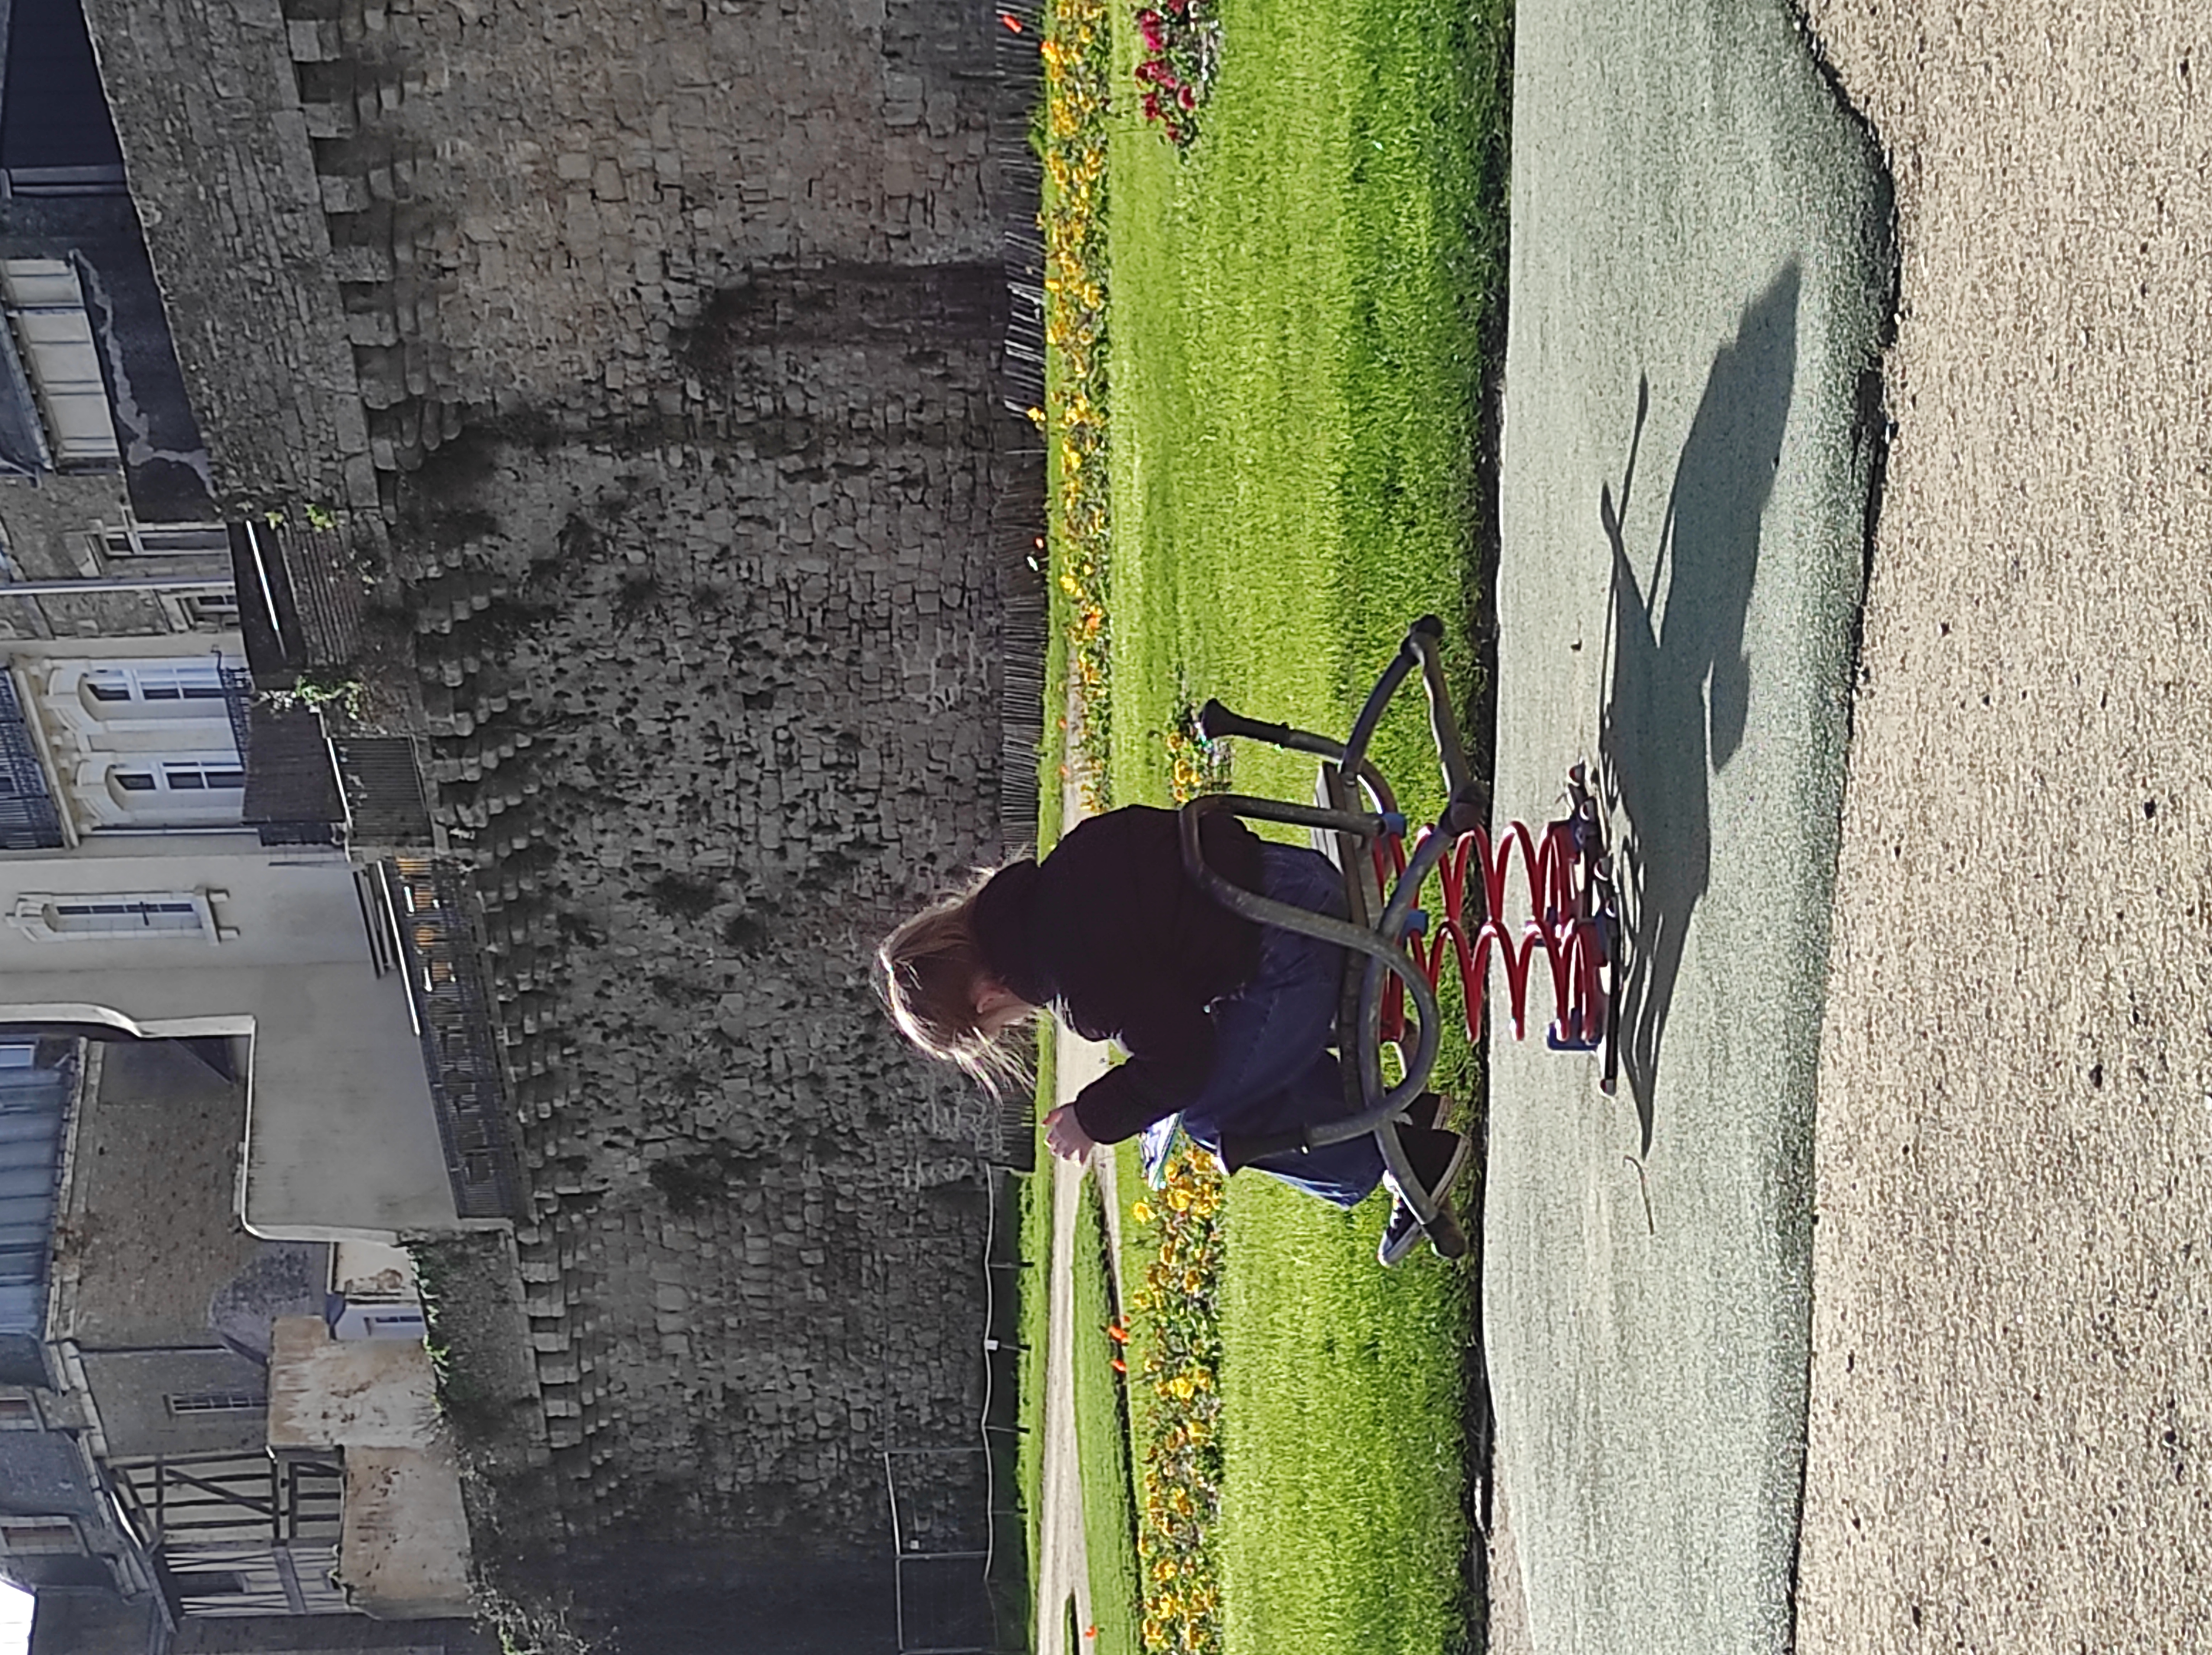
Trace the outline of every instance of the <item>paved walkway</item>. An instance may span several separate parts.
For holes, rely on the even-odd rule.
[[[1118,1271],[1120,1215],[1111,1151],[1099,1150],[1083,1170],[1054,1157],[1041,1174],[1053,1179],[1053,1239],[1048,1273],[1049,1330],[1047,1362],[1036,1628],[1037,1655],[1091,1655],[1081,1632],[1092,1623],[1073,1382],[1073,1286],[1070,1264],[1085,1172],[1097,1179],[1103,1200],[1109,1246]],[[1069,1102],[1109,1065],[1109,1049],[1056,1026],[1055,1104]],[[1070,829],[1086,815],[1079,790],[1071,779],[1063,788],[1063,823]],[[1073,1600],[1079,1646],[1069,1649],[1066,1629]],[[1068,716],[1073,724],[1078,712],[1071,694]]]
[[[1067,1640],[1070,1602],[1079,1631],[1092,1624],[1072,1376],[1073,1338],[1071,1254],[1082,1188],[1080,1170],[1054,1158],[1047,1174],[1053,1179],[1054,1227],[1048,1274],[1049,1330],[1047,1362],[1036,1628],[1038,1655],[1090,1655],[1082,1644],[1072,1649]]]
[[[1599,1094],[1590,1064],[1495,1035],[1486,1248],[1486,1332],[1528,1644],[1548,1655],[1777,1655],[1790,1647],[1811,1316],[1812,1119],[1853,640],[1870,476],[1856,416],[1885,314],[1884,207],[1874,150],[1817,71],[1786,0],[1527,0],[1516,9],[1511,300],[1501,454],[1498,815],[1537,822],[1553,815],[1570,763],[1595,761],[1613,818],[1632,936],[1623,1083],[1617,1099]]]

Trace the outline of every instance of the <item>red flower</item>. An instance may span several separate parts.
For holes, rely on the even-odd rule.
[[[1146,119],[1155,121],[1163,119],[1164,112],[1158,93],[1147,91],[1144,95],[1142,101],[1142,110]]]
[[[1140,82],[1150,83],[1158,83],[1165,71],[1165,65],[1158,59],[1148,59],[1137,66],[1134,72],[1135,78]]]
[[[1164,21],[1158,11],[1148,8],[1137,13],[1136,21],[1146,47],[1155,52],[1164,51],[1165,44]]]
[[[1184,86],[1178,88],[1177,100],[1182,108],[1187,112],[1194,110],[1196,100],[1194,92],[1189,87]]]

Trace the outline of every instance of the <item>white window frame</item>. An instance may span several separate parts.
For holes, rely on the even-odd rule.
[[[233,585],[212,583],[206,590],[167,595],[175,605],[177,618],[184,627],[238,634],[242,628],[242,605]]]
[[[134,799],[153,797],[182,797],[193,803],[236,794],[242,800],[245,781],[245,762],[234,754],[198,753],[113,755],[106,767],[110,792],[125,809],[135,809]]]
[[[160,758],[159,791],[210,794],[235,791],[242,793],[246,784],[244,761],[235,756],[220,757],[198,755],[183,758]]]
[[[79,680],[80,693],[96,717],[121,717],[125,709],[166,712],[173,709],[192,709],[192,717],[228,718],[227,698],[217,658],[211,656],[187,660],[167,659],[137,662],[106,662],[85,669]]]
[[[204,889],[197,891],[140,892],[26,893],[19,897],[11,918],[17,926],[34,942],[74,943],[179,940],[218,944],[236,936],[236,929],[218,924],[212,903],[228,899],[228,892]]]
[[[219,522],[143,524],[131,514],[117,524],[97,520],[90,534],[94,550],[103,557],[228,557],[230,550],[228,525]]]
[[[121,456],[98,350],[76,269],[66,260],[46,258],[0,258],[0,309],[4,311],[15,349],[39,404],[50,463],[59,468],[120,466]]]

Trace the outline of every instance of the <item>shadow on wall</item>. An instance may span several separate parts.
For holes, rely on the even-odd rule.
[[[1773,486],[1795,385],[1800,269],[1792,260],[1741,315],[1735,339],[1717,350],[1677,467],[1650,576],[1639,582],[1624,528],[1649,399],[1648,381],[1639,381],[1636,422],[1618,496],[1601,484],[1598,514],[1612,549],[1610,661],[1599,747],[1607,791],[1624,823],[1619,850],[1626,937],[1626,976],[1622,995],[1621,1062],[1638,1115],[1642,1154],[1651,1149],[1661,1049],[1692,914],[1710,885],[1711,846],[1709,781],[1734,759],[1747,728],[1751,678],[1743,628],[1757,572],[1763,514]]]

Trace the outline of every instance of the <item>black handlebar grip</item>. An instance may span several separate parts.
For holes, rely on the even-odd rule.
[[[1304,1133],[1293,1131],[1273,1134],[1224,1134],[1221,1139],[1220,1157],[1225,1172],[1232,1173],[1260,1159],[1291,1152],[1304,1153],[1307,1148]]]
[[[1464,1257],[1469,1250],[1469,1243],[1462,1228],[1448,1208],[1438,1212],[1436,1217],[1425,1228],[1434,1251],[1441,1257],[1450,1258]]]
[[[1209,740],[1229,737],[1250,737],[1281,746],[1292,733],[1289,726],[1252,719],[1230,710],[1217,699],[1208,699],[1198,713],[1199,730]]]
[[[1432,612],[1423,615],[1415,621],[1409,629],[1412,633],[1424,635],[1432,640],[1441,640],[1443,633],[1443,624],[1439,616]]]
[[[1456,835],[1488,825],[1491,813],[1488,787],[1478,780],[1471,780],[1455,791],[1445,813],[1447,830]]]

